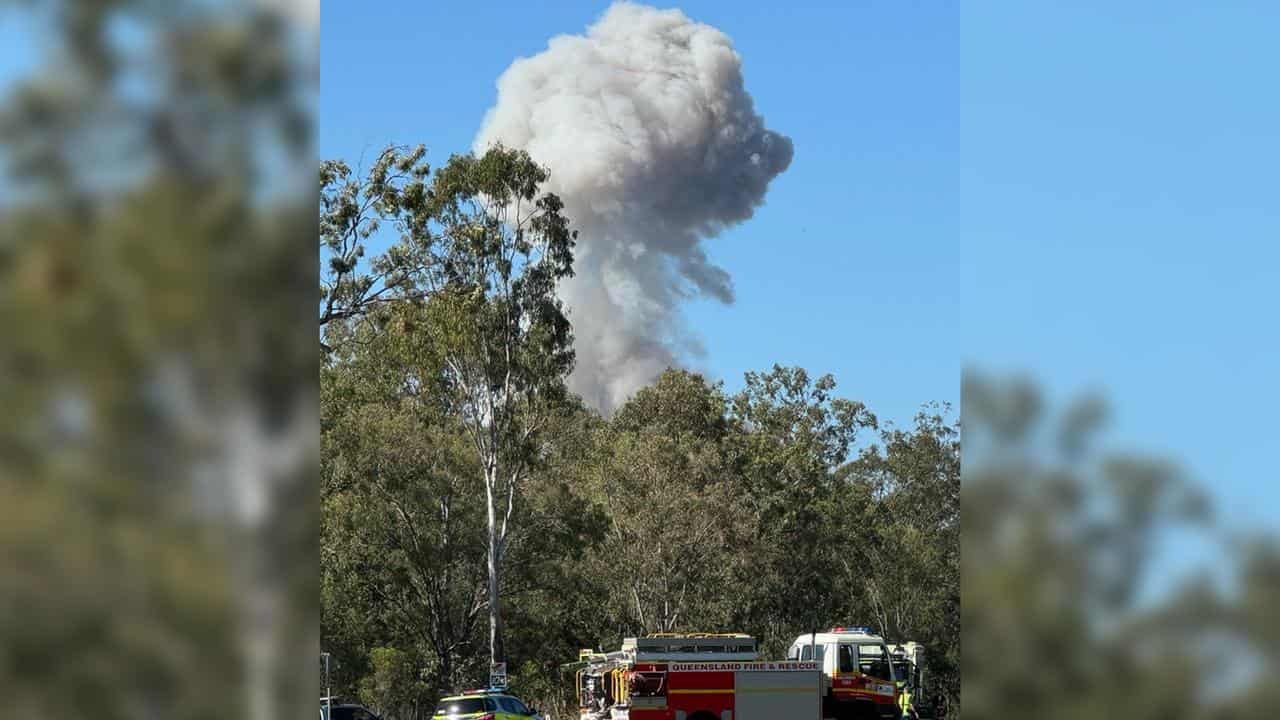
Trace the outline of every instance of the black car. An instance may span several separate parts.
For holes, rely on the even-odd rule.
[[[328,706],[322,703],[320,709],[320,720],[382,720],[379,716],[363,706],[355,704],[332,704],[331,709],[331,715],[327,715]]]

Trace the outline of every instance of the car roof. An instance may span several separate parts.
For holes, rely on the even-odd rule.
[[[882,637],[860,632],[819,632],[798,636],[792,644],[808,645],[811,637],[818,643],[841,642],[855,642],[863,644],[884,644]]]
[[[441,698],[440,702],[444,702],[454,700],[471,699],[489,697],[507,697],[517,699],[514,695],[504,691],[481,690],[479,691],[471,691]]]

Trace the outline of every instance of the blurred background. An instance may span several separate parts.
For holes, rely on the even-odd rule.
[[[317,391],[314,121],[316,3],[117,0],[0,2],[0,403],[0,686],[8,714],[55,718],[143,718],[282,717],[314,712],[317,693],[318,605]]]
[[[1272,414],[1280,393],[1276,378],[1275,286],[1280,218],[1274,196],[1280,105],[1270,91],[1280,10],[1273,3],[1072,3],[974,2],[961,13],[960,281],[967,371],[962,391],[962,698],[971,717],[1274,718],[1280,665],[1280,498],[1272,456]]]
[[[0,2],[0,323],[0,686],[10,713],[54,718],[269,717],[315,711],[318,642],[317,489],[314,160],[317,2],[27,1]],[[961,155],[957,178],[963,357],[963,702],[972,716],[1274,717],[1280,656],[1280,501],[1271,458],[1277,336],[1275,329],[1277,102],[1272,91],[1278,11],[1270,2],[1006,3],[964,5],[961,22]]]

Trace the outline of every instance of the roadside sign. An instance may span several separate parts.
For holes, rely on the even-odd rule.
[[[490,680],[490,687],[494,688],[505,689],[507,686],[507,675],[506,662],[494,663],[491,665]]]

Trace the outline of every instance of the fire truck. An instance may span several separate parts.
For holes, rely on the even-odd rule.
[[[800,635],[791,644],[787,656],[789,660],[814,661],[822,669],[824,717],[859,720],[899,718],[902,711],[899,697],[901,680],[895,671],[890,652],[883,639],[868,627],[851,627],[839,626],[826,631]]]
[[[658,634],[625,639],[618,652],[581,651],[576,680],[580,720],[821,720],[826,717],[847,720],[899,718],[899,711],[888,653],[882,641],[868,634],[857,634],[857,645],[878,643],[886,666],[866,669],[885,673],[886,677],[877,678],[862,672],[856,663],[842,669],[838,659],[851,656],[838,640],[829,655],[838,662],[828,669],[823,646],[822,658],[814,659],[814,644],[807,645],[809,653],[801,660],[802,649],[784,661],[759,661],[756,639],[745,634]],[[821,644],[831,632],[803,636],[806,642],[815,639]],[[845,637],[845,628],[836,628],[832,632]]]

